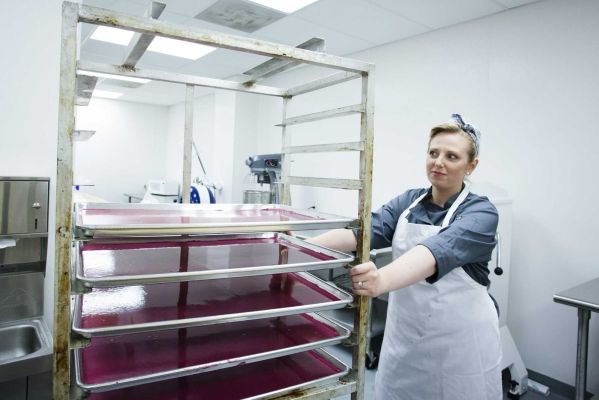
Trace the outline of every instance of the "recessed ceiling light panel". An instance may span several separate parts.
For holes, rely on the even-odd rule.
[[[161,37],[155,37],[152,41],[148,48],[148,51],[155,52],[188,59],[196,60],[215,50],[216,48],[195,43],[167,38]]]
[[[128,46],[134,34],[134,32],[121,29],[103,26],[98,26],[93,33],[90,38],[94,40],[102,41],[125,46]]]
[[[237,0],[220,0],[197,15],[195,18],[215,24],[224,26],[249,33],[253,32],[278,20],[286,16],[286,14],[271,8],[262,6],[252,2]],[[287,2],[282,0],[279,2]]]
[[[98,97],[102,98],[115,99],[120,97],[124,94],[122,93],[109,91],[101,90],[94,90],[92,96],[93,97]]]
[[[148,79],[139,78],[120,75],[115,75],[111,74],[94,72],[88,71],[81,71],[79,74],[81,75],[94,76],[102,78],[106,78],[114,80],[119,80],[133,82],[143,84],[150,82],[150,80]]]
[[[318,0],[248,0],[253,2],[288,14],[292,13],[313,3]]]
[[[140,87],[144,86],[144,84],[136,82],[127,81],[107,78],[102,78],[98,85],[99,86],[103,87],[108,86],[119,88],[136,89]]]

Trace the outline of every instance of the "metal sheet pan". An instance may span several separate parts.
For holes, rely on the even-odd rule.
[[[289,273],[235,278],[113,288],[95,288],[89,293],[76,295],[73,322],[73,331],[85,337],[107,336],[156,330],[181,328],[287,315],[341,308],[352,302],[352,295],[307,273]]]
[[[353,261],[353,256],[311,244],[302,240],[280,233],[215,235],[188,237],[130,239],[120,240],[103,238],[79,243],[75,252],[76,278],[84,288],[107,287],[202,280],[281,273],[306,271],[341,267]]]
[[[349,370],[347,366],[324,350],[318,349],[286,356],[200,374],[127,388],[90,394],[88,400],[121,400],[125,398],[129,400],[197,400],[208,399],[231,400],[253,400],[273,398],[295,391],[328,384],[335,381],[347,374]]]
[[[304,210],[295,209],[287,206],[271,204],[266,205],[254,204],[128,204],[106,203],[79,203],[74,206],[74,217],[75,235],[79,238],[102,236],[156,236],[192,234],[227,233],[247,233],[256,232],[344,228],[353,220],[350,218]]]
[[[207,326],[92,339],[89,347],[75,350],[76,381],[79,387],[90,392],[102,392],[227,368],[293,354],[339,343],[350,335],[350,331],[322,316],[312,313],[240,322],[216,326]]]

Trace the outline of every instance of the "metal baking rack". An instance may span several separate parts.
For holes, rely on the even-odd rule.
[[[305,213],[287,208],[291,203],[290,185],[358,190],[358,213],[354,227],[359,229],[356,262],[366,262],[369,256],[373,130],[373,81],[374,65],[360,61],[245,37],[206,31],[197,28],[159,21],[154,12],[154,3],[148,17],[138,17],[71,2],[63,2],[57,158],[54,332],[53,399],[71,398],[72,375],[70,351],[93,342],[95,338],[84,340],[71,330],[71,267],[72,247],[73,240],[88,240],[103,236],[118,238],[135,235],[185,235],[318,229],[347,226],[349,219],[328,224],[317,218],[286,220],[251,221],[233,225],[220,220],[203,226],[194,226],[178,221],[171,226],[127,223],[101,227],[78,220],[72,208],[73,160],[72,156],[75,121],[75,104],[85,104],[83,93],[77,91],[93,90],[93,85],[85,84],[85,72],[114,74],[185,85],[186,91],[182,188],[182,198],[188,200],[191,181],[191,160],[194,87],[201,86],[278,97],[283,101],[282,136],[281,206],[270,212]],[[351,393],[352,399],[364,399],[364,374],[368,300],[364,297],[357,297],[354,302],[354,331],[348,342],[354,347],[351,371],[321,350],[311,350],[227,368],[98,393],[91,393],[91,399],[141,398],[145,399],[175,397],[181,388],[192,387],[206,391],[213,390],[211,398],[225,398],[224,393],[232,387],[241,387],[252,375],[277,373],[281,371],[294,372],[303,379],[289,381],[284,387],[274,387],[275,380],[262,376],[262,386],[241,396],[247,398],[269,398],[288,395],[294,398],[315,399],[331,398]],[[314,65],[337,70],[334,74],[322,77],[291,88],[279,88],[248,82],[240,82],[135,68],[146,44],[154,35],[271,57],[293,63]],[[108,26],[138,32],[137,42],[121,66],[88,62],[78,59],[78,23]],[[290,175],[290,155],[295,154],[340,151],[360,152],[359,179],[314,178]],[[342,116],[350,114],[360,114],[360,140],[354,142],[291,146],[289,126]],[[287,107],[294,97],[345,82],[361,78],[361,103],[299,116],[287,116]],[[183,288],[209,280],[193,282],[160,283],[159,285],[179,285]],[[321,376],[308,375],[323,368]]]

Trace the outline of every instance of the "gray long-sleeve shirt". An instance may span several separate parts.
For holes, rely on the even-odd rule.
[[[495,237],[498,221],[498,212],[488,198],[469,193],[465,200],[460,204],[450,221],[450,224],[435,235],[425,239],[420,243],[428,248],[436,259],[436,273],[427,279],[428,283],[433,283],[440,279],[454,268],[462,267],[469,276],[482,285],[489,286],[489,270],[487,266],[496,243]],[[442,208],[431,201],[431,189],[411,189],[393,199],[372,213],[372,224],[371,249],[390,247],[399,217],[422,193],[429,192],[418,205],[414,207],[408,215],[408,222],[422,224],[440,226],[449,209],[456,199],[459,193],[451,197]]]

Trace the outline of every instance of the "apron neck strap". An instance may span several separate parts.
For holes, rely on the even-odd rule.
[[[453,215],[459,206],[464,200],[470,192],[470,187],[471,183],[468,181],[464,181],[464,188],[449,209],[445,217],[441,226],[446,227],[451,219]],[[412,209],[424,199],[428,193],[426,190],[425,193],[417,198],[400,216],[400,218],[407,218],[407,216]]]
[[[428,191],[424,191],[426,192],[420,196],[412,203],[410,205],[400,216],[400,220],[402,218],[407,218],[407,216],[412,209],[418,204],[420,203],[420,201],[424,199],[424,198],[428,193]]]
[[[471,185],[470,181],[464,181],[464,187],[461,192],[452,205],[448,211],[442,223],[441,227],[446,227],[451,219],[453,215],[459,206],[464,200],[470,192],[470,185]]]

